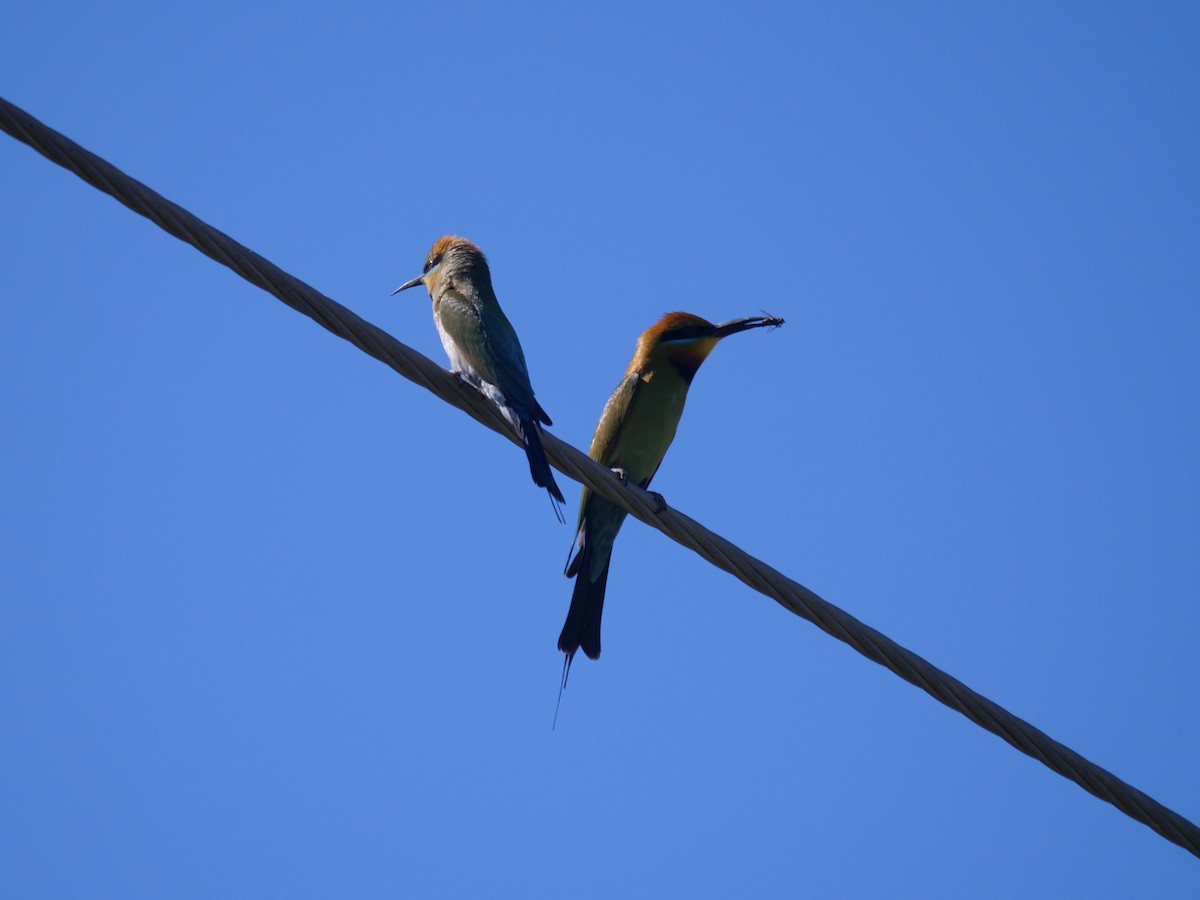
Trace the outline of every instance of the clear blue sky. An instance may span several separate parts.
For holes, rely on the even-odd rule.
[[[5,13],[0,94],[443,364],[426,297],[388,292],[416,273],[433,238],[456,231],[482,244],[556,434],[582,448],[642,329],[671,308],[719,319],[770,311],[787,327],[730,338],[702,369],[656,488],[681,509],[1193,820],[1200,818],[1200,578],[1200,14],[1192,4],[779,5],[722,11],[682,4],[303,5],[21,4]],[[7,897],[649,896],[1198,897],[1199,861],[636,521],[616,545],[600,662],[577,661],[556,730],[550,728],[562,658],[554,646],[571,590],[561,571],[571,537],[530,482],[520,451],[8,137],[0,137],[0,418],[0,710],[0,879]]]

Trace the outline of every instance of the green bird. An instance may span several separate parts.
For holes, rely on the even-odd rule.
[[[542,426],[553,422],[536,400],[518,335],[502,310],[494,290],[487,260],[478,246],[463,237],[448,235],[439,238],[428,252],[421,275],[399,286],[392,295],[419,285],[425,285],[432,301],[434,322],[454,373],[475,386],[505,412],[523,443],[534,483],[548,491],[557,519],[564,521],[561,508],[565,501],[546,458],[540,436]]]
[[[589,457],[613,469],[622,479],[647,489],[675,435],[692,379],[706,358],[722,337],[760,327],[778,327],[784,323],[780,318],[766,316],[741,318],[715,325],[692,313],[674,312],[664,316],[641,335],[626,374],[605,405],[590,446]],[[601,648],[601,619],[613,543],[627,513],[584,487],[582,491],[576,536],[564,574],[576,579],[567,617],[558,641],[558,649],[565,653],[563,685],[575,654],[581,647],[588,658],[597,659]]]

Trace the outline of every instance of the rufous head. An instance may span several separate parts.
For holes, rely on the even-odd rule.
[[[409,288],[422,284],[426,286],[431,297],[437,297],[441,286],[451,286],[463,278],[477,287],[491,289],[490,271],[484,254],[478,246],[466,238],[453,235],[445,235],[436,240],[427,254],[421,275],[403,284],[392,292],[393,295]]]
[[[732,320],[716,325],[697,315],[684,312],[672,312],[666,314],[642,334],[629,369],[630,373],[665,362],[673,366],[689,384],[697,370],[720,340],[728,335],[759,327],[778,327],[784,323],[781,318],[767,316],[745,317]]]

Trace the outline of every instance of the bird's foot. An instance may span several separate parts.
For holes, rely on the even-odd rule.
[[[460,369],[452,369],[448,371],[461,383],[481,393],[490,400],[494,400],[478,379],[471,372]]]
[[[647,491],[647,493],[653,501],[656,507],[654,513],[658,515],[666,511],[668,507],[663,495],[657,492]]]

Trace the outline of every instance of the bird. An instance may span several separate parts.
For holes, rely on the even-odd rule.
[[[535,398],[525,358],[517,334],[502,310],[493,287],[488,261],[479,246],[462,236],[445,235],[437,239],[426,256],[422,274],[395,288],[393,294],[424,284],[432,301],[434,322],[454,373],[473,385],[499,407],[516,430],[525,449],[533,482],[548,492],[557,519],[562,522],[565,499],[554,478],[541,441],[541,425],[552,425],[551,419]]]
[[[689,388],[700,366],[720,340],[735,333],[761,327],[779,327],[785,320],[771,316],[743,317],[715,325],[695,314],[674,311],[663,316],[641,335],[625,375],[606,403],[590,444],[589,457],[611,468],[621,480],[647,489],[676,433]],[[601,620],[613,543],[627,512],[583,487],[576,532],[564,575],[576,578],[569,610],[558,641],[558,649],[566,654],[561,687],[565,685],[572,660],[580,648],[590,660],[599,658],[601,647]]]

